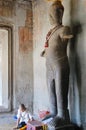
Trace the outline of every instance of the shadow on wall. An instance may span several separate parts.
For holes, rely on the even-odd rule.
[[[70,71],[70,76],[69,91],[69,104],[70,118],[72,122],[79,126],[81,126],[80,113],[80,107],[81,91],[81,65],[79,56],[77,52],[78,40],[78,36],[82,31],[82,25],[78,22],[74,23],[76,24],[72,24],[72,28],[73,36],[74,36],[71,40],[69,47],[69,55]]]

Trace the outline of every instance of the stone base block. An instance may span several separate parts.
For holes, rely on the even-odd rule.
[[[82,130],[82,129],[74,125],[70,124],[68,125],[60,126],[55,128],[55,127],[48,126],[48,130]]]

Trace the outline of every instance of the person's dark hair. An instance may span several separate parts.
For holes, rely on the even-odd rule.
[[[26,108],[24,104],[20,104],[21,108],[24,110],[26,110]]]

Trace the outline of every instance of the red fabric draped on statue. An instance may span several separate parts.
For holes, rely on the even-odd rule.
[[[46,40],[44,48],[45,47],[46,49],[49,45],[48,46],[48,41],[52,31],[50,30],[46,36]]]

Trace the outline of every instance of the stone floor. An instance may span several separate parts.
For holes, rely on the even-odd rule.
[[[0,130],[13,130],[13,129],[16,125],[16,120],[14,118],[14,114],[12,113],[8,114],[8,113],[4,114],[0,114]]]
[[[13,129],[16,125],[16,119],[14,118],[15,114],[11,113],[2,114],[4,113],[0,114],[0,130],[13,130]],[[65,128],[64,130],[81,130],[81,128],[77,128],[76,126],[76,128],[72,127],[71,128],[69,127]],[[58,128],[57,130],[62,130],[64,129],[59,128],[61,129]],[[85,130],[85,129],[84,128],[84,130]]]

